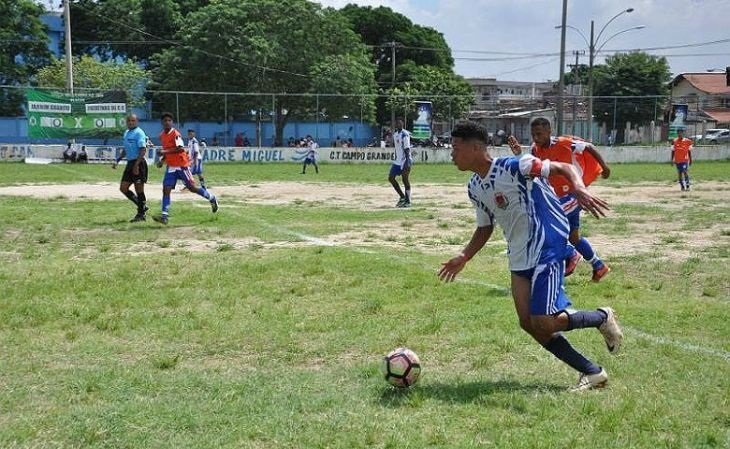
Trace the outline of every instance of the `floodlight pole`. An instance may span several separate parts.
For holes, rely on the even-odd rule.
[[[564,90],[565,60],[566,31],[567,27],[567,0],[563,0],[562,12],[561,33],[560,65],[557,102],[556,109],[556,120],[557,124],[556,129],[559,136],[563,131],[563,120]]]

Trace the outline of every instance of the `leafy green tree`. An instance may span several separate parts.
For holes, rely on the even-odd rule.
[[[123,90],[127,92],[127,97],[131,105],[138,106],[144,103],[144,87],[148,80],[148,73],[130,60],[124,63],[106,62],[101,62],[90,56],[81,56],[75,60],[73,67],[74,75],[74,87],[79,88],[114,90]],[[41,69],[36,76],[39,87],[54,88],[66,88],[66,59],[54,59],[51,64]]]
[[[41,67],[49,62],[50,54],[47,45],[47,33],[45,25],[41,22],[40,17],[43,12],[43,8],[31,0],[0,0],[0,85],[17,86],[27,85],[32,79],[32,75]],[[0,115],[13,116],[22,114],[22,105],[24,101],[24,92],[19,89],[2,88],[0,92]]]
[[[632,52],[608,57],[604,66],[594,71],[594,96],[665,96],[669,94],[669,88],[668,84],[671,79],[671,73],[666,58],[652,55],[642,52]],[[634,125],[644,125],[655,119],[655,114],[658,108],[654,98],[643,99],[639,98],[631,98],[623,99],[619,98],[616,103],[616,114],[615,121],[619,130],[618,142],[622,141],[622,131],[626,122],[630,122]],[[614,101],[596,101],[594,107],[594,115],[601,118],[610,125],[614,122]]]
[[[103,60],[113,60],[119,57],[136,60],[146,66],[151,57],[173,44],[169,43],[183,24],[183,15],[192,12],[209,3],[208,1],[198,0],[177,1],[173,0],[74,0],[71,4],[71,14],[74,37],[73,54],[91,54]]]
[[[311,93],[319,88],[337,90],[346,88],[357,93],[372,93],[372,83],[368,78],[368,62],[363,56],[367,51],[356,34],[346,25],[347,21],[338,11],[304,0],[217,0],[186,17],[183,24],[184,31],[175,36],[182,44],[165,50],[154,62],[154,87],[169,90],[200,90],[203,85],[206,90],[226,92]],[[248,114],[252,110],[273,112],[276,124],[276,138],[281,141],[283,128],[287,121],[295,117],[314,116],[312,97],[279,95],[272,106],[272,97],[229,96],[229,115]],[[180,114],[185,117],[223,118],[222,98],[209,96],[191,104],[187,104],[180,108]],[[346,109],[362,109],[358,98],[347,97],[338,99]],[[156,96],[155,101],[159,104],[171,104],[171,97]],[[340,69],[335,77],[327,65],[335,65]]]
[[[443,34],[431,28],[415,24],[403,15],[385,7],[358,6],[351,4],[341,10],[351,23],[352,28],[371,49],[371,57],[377,68],[376,79],[383,93],[398,95],[400,100],[391,96],[379,98],[377,102],[377,119],[379,123],[390,123],[392,107],[413,94],[420,98],[421,94],[436,93],[451,95],[459,95],[465,93],[464,84],[459,83],[453,71],[454,61]],[[444,117],[450,105],[436,99],[433,104],[436,115]],[[448,78],[447,88],[428,81],[429,76],[438,79]],[[395,43],[395,84],[398,88],[393,90],[393,43]],[[463,107],[459,104],[451,104],[453,114],[459,114]],[[412,67],[433,67],[436,71],[414,71]],[[429,83],[428,89],[416,88],[413,83],[422,86]],[[397,111],[402,115],[403,108],[399,107]],[[441,106],[446,106],[446,110],[440,110]],[[417,74],[421,79],[412,78]],[[412,85],[403,85],[407,82]]]
[[[434,119],[439,120],[448,120],[452,118],[464,117],[474,101],[474,92],[470,85],[460,75],[455,75],[452,71],[429,66],[417,66],[412,63],[403,65],[402,69],[407,72],[408,81],[388,91],[389,96],[387,102],[388,109],[395,109],[399,115],[403,115],[402,111],[406,111],[409,119],[414,118],[416,111],[414,102],[420,100],[433,102]]]

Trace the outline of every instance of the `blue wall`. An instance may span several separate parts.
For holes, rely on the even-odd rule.
[[[371,142],[374,137],[379,136],[379,128],[358,122],[318,123],[310,122],[295,122],[286,124],[283,135],[285,147],[290,137],[299,138],[311,135],[317,140],[320,146],[329,146],[338,137],[342,140],[352,139],[356,146],[364,146]],[[220,145],[233,145],[236,134],[241,133],[247,137],[253,146],[256,142],[256,124],[252,122],[237,122],[229,123],[227,133],[225,123],[210,122],[186,122],[176,126],[185,137],[187,129],[193,129],[199,139],[205,137],[210,147],[213,137],[217,137]],[[26,117],[12,118],[0,118],[0,143],[10,143],[65,144],[65,139],[28,139],[27,122]],[[141,127],[152,138],[153,142],[158,143],[157,137],[161,129],[159,121],[144,120],[139,122]],[[263,146],[272,146],[273,140],[273,127],[271,122],[262,123]],[[93,145],[121,145],[121,134],[118,139],[110,139],[105,142],[100,139],[84,139],[82,143]]]
[[[40,19],[48,28],[48,40],[49,38],[48,48],[55,57],[60,58],[64,53],[64,25],[62,16],[58,13],[48,13],[41,15]]]

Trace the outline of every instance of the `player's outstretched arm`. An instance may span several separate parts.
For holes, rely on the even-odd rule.
[[[575,168],[570,164],[550,161],[550,175],[561,175],[567,178],[573,187],[576,198],[581,206],[595,217],[598,218],[606,216],[605,212],[609,209],[608,204],[603,200],[590,194],[587,190],[580,176]]]
[[[461,253],[444,263],[438,273],[439,279],[445,282],[453,282],[458,274],[472,257],[481,250],[490,238],[493,231],[493,226],[487,226],[483,227],[478,227],[474,232],[470,241]]]

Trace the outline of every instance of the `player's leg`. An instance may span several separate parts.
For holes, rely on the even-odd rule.
[[[137,214],[133,221],[145,221],[145,215],[148,209],[146,202],[146,195],[144,190],[144,186],[148,179],[148,168],[145,160],[139,163],[139,172],[134,181],[134,185],[138,200],[137,205]]]
[[[302,170],[301,174],[306,174],[306,168],[308,164],[308,159],[305,158],[304,162],[303,163]]]
[[[313,160],[312,164],[314,165],[315,169],[315,173],[318,174],[319,172],[318,165],[315,160],[314,162]]]
[[[577,252],[587,261],[591,263],[593,271],[592,282],[598,282],[610,272],[610,268],[603,262],[594,250],[588,240],[580,235],[580,214],[582,208],[578,207],[568,214],[568,219],[570,228],[569,239],[570,244],[574,246]]]
[[[200,182],[201,187],[206,188],[203,169],[203,161],[199,159],[196,163],[196,170],[199,182]]]
[[[676,164],[678,180],[681,190],[684,191],[685,187],[683,175],[683,165],[682,163],[678,163]]]
[[[138,199],[136,195],[129,189],[132,184],[132,180],[127,177],[123,175],[124,177],[120,184],[120,192],[132,202],[137,206],[138,204]],[[126,169],[125,174],[126,176]]]
[[[401,175],[402,171],[401,166],[394,164],[392,164],[390,170],[388,179],[392,186],[399,196],[399,200],[396,206],[401,207],[405,200],[405,196],[396,178],[396,177]]]
[[[177,183],[178,175],[179,171],[172,171],[166,170],[163,180],[162,210],[161,217],[153,216],[154,220],[161,223],[166,224],[168,223],[169,211],[171,204],[171,193]]]
[[[685,183],[685,188],[686,190],[690,190],[690,178],[688,172],[688,164],[685,164],[683,168],[683,175]]]
[[[586,377],[587,389],[605,385],[607,377],[603,369],[588,359],[575,349],[562,334],[560,330],[567,330],[569,320],[563,311],[570,305],[569,301],[562,288],[563,276],[562,262],[553,264],[541,265],[527,273],[512,273],[513,292],[516,308],[520,317],[521,326],[528,329],[529,334],[557,358],[581,373],[581,383]],[[525,313],[529,313],[529,324],[523,324]]]
[[[410,165],[406,162],[402,171],[402,177],[405,193],[404,191],[405,197],[404,206],[409,207],[411,203],[411,192],[410,175],[411,169]]]
[[[201,186],[200,187],[196,186],[194,179],[189,169],[185,168],[179,171],[181,178],[185,184],[189,191],[195,193],[209,201],[211,205],[212,212],[217,212],[218,208],[218,204],[216,196],[210,193],[205,187]]]

